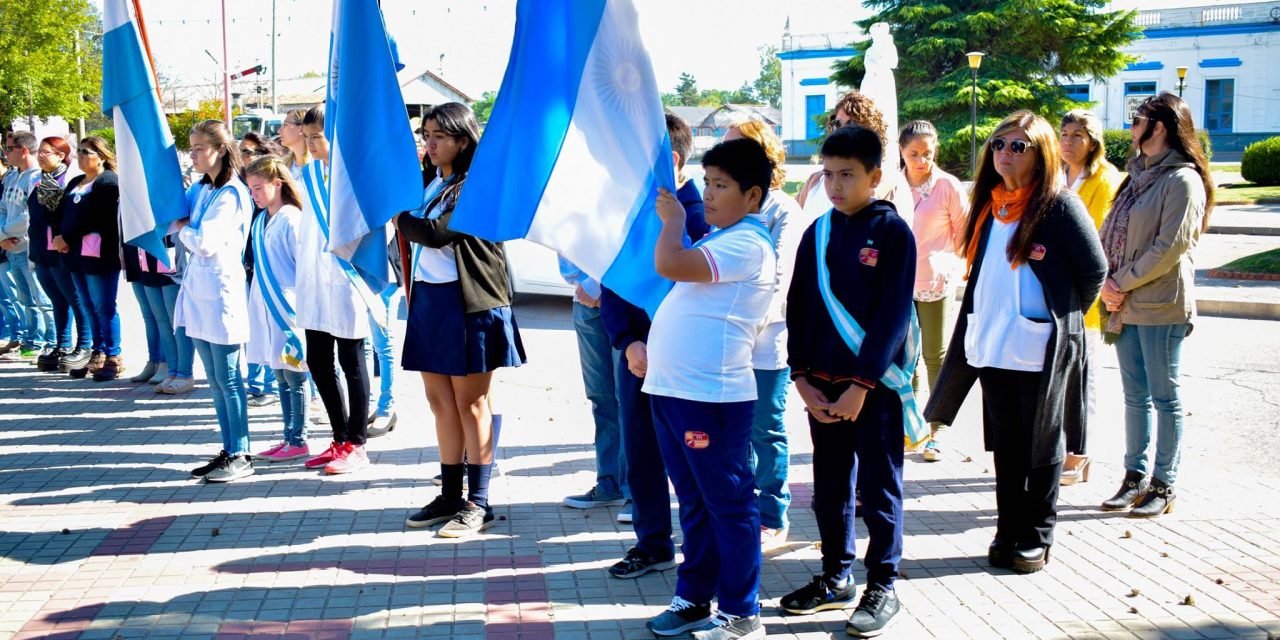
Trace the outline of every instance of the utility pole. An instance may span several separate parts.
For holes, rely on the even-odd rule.
[[[73,42],[73,46],[77,68],[77,76],[82,75],[81,67],[80,44],[81,32],[76,30]],[[85,120],[83,116],[77,117],[77,143],[84,138],[86,134],[85,129]],[[84,98],[82,93],[81,97],[82,103]]]
[[[229,129],[232,125],[232,112],[229,71],[229,56],[227,36],[227,25],[226,0],[222,0],[221,4],[222,12],[222,37],[223,49],[222,70],[225,124]]]
[[[278,113],[276,60],[276,41],[277,37],[276,20],[276,10],[277,0],[272,0],[272,24],[271,47],[271,81],[272,113]]]

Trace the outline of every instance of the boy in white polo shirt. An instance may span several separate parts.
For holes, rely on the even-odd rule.
[[[761,557],[759,541],[760,520],[748,454],[756,389],[751,360],[752,347],[769,306],[777,272],[773,241],[758,211],[770,185],[772,167],[763,148],[753,140],[741,139],[718,144],[703,157],[706,185],[703,193],[707,222],[719,229],[690,248],[684,247],[685,212],[672,193],[661,190],[657,208],[664,225],[654,253],[657,273],[677,283],[656,312],[649,336],[647,374],[643,390],[650,395],[659,447],[679,500],[684,554],[671,607],[646,625],[658,636],[675,636],[694,630],[693,637],[717,640],[764,637],[757,600]],[[719,612],[713,617],[711,601],[718,597]]]

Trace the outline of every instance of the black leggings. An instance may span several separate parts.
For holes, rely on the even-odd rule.
[[[324,332],[306,330],[306,361],[316,388],[324,404],[333,432],[334,441],[340,443],[349,442],[356,445],[364,445],[367,439],[370,387],[370,383],[364,351],[364,340],[339,338]],[[346,382],[345,391],[347,397],[344,403],[344,391],[339,382],[334,360],[335,346],[338,361],[341,365]]]

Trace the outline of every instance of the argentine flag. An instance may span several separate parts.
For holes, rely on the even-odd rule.
[[[396,74],[398,65],[394,44],[389,39],[377,0],[334,0],[330,46],[330,70],[326,99],[325,133],[330,145],[330,223],[329,251],[349,262],[376,294],[389,284],[386,225],[395,214],[421,206],[422,175],[411,128]]]
[[[514,42],[498,99],[468,175],[466,188],[450,223],[453,229],[497,242],[524,237],[554,250],[630,302],[653,313],[673,284],[657,275],[652,254],[662,224],[654,211],[658,186],[676,192],[674,170],[661,101],[649,58],[640,38],[636,11],[630,0],[522,0],[518,3]]]
[[[143,47],[132,2],[128,0],[106,0],[104,7],[102,98],[104,114],[113,117],[120,188],[120,218],[124,241],[141,248],[167,264],[168,255],[162,239],[172,221],[188,216],[176,147],[161,109],[150,59]]]

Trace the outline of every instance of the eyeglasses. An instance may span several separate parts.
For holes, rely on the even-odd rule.
[[[991,147],[994,152],[1002,152],[1007,146],[1012,154],[1019,155],[1023,154],[1030,148],[1035,148],[1034,143],[1022,140],[1015,140],[1007,141],[1003,138],[996,137],[991,142]]]
[[[1133,116],[1131,124],[1132,127],[1137,127],[1140,121],[1146,120],[1150,120],[1150,117],[1135,113]]]
[[[846,126],[852,122],[849,120],[841,120],[832,118],[828,123],[828,128],[833,131],[837,130]]]
[[[6,152],[7,151],[16,151],[20,149],[21,148],[23,148],[19,146],[15,146],[5,145]]]

